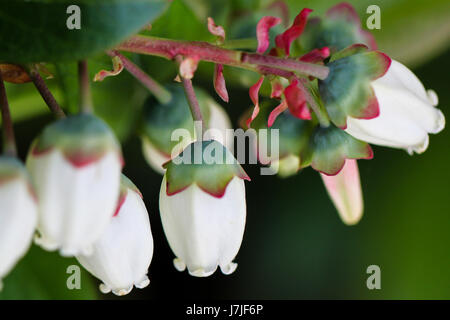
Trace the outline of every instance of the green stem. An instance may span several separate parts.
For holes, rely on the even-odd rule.
[[[13,156],[17,156],[17,151],[12,121],[8,102],[6,94],[5,86],[4,85],[3,78],[0,71],[0,99],[2,119],[3,137],[3,151],[5,155]]]
[[[87,61],[83,60],[78,62],[79,87],[80,97],[80,111],[86,113],[92,113],[93,109],[92,98],[90,86],[90,82],[88,70]]]
[[[169,103],[171,99],[171,93],[162,86],[141,69],[131,61],[117,51],[107,51],[106,53],[112,57],[117,56],[122,62],[125,69],[146,87],[156,98],[160,103],[165,104]]]

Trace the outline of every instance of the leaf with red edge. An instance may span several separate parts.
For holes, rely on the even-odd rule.
[[[293,23],[293,25],[284,32],[275,38],[276,46],[284,50],[285,54],[289,57],[291,43],[301,35],[306,25],[308,16],[313,10],[308,8],[304,8],[296,17]]]
[[[269,31],[271,28],[277,25],[281,22],[281,19],[277,17],[268,16],[264,16],[264,17],[260,19],[257,25],[256,30],[258,43],[257,52],[263,54],[268,48],[270,44]]]
[[[298,59],[303,62],[313,63],[317,63],[322,62],[322,61],[330,56],[330,49],[327,47],[323,47],[321,48],[313,49],[313,50],[305,54]]]
[[[296,79],[294,79],[289,86],[285,88],[284,93],[290,112],[296,117],[300,119],[307,120],[311,120],[311,115],[307,105],[306,96],[303,88],[301,83]]]
[[[209,32],[217,37],[217,41],[220,45],[221,44],[225,41],[225,39],[226,36],[224,28],[221,26],[216,25],[213,19],[214,18],[208,17],[208,28]]]
[[[113,70],[109,71],[107,70],[102,70],[97,73],[94,78],[94,81],[102,81],[107,77],[111,76],[115,76],[121,73],[124,67],[123,63],[120,58],[121,57],[115,56],[112,59],[113,66]]]
[[[371,86],[372,81],[384,75],[390,66],[391,60],[387,55],[378,51],[367,51],[367,48],[360,46],[352,46],[335,54],[341,58],[330,62],[326,65],[330,70],[329,76],[324,80],[319,82],[319,90],[322,100],[333,123],[342,129],[346,128],[348,116],[361,119],[371,119],[377,117],[379,113],[378,103]],[[356,54],[349,55],[347,54],[357,52]]]
[[[288,107],[286,100],[282,100],[280,104],[271,111],[268,118],[268,125],[269,129],[273,124],[279,115],[287,109]]]
[[[223,101],[228,102],[229,100],[228,92],[227,92],[225,79],[223,73],[223,65],[221,64],[217,64],[215,65],[214,76],[214,86],[216,93],[220,96]]]
[[[250,129],[251,122],[255,119],[259,112],[259,91],[264,79],[264,76],[261,76],[259,80],[249,89],[249,95],[254,105],[254,108],[251,117],[247,120],[246,124]]]

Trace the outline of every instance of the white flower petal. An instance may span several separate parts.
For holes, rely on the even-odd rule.
[[[94,243],[92,256],[81,255],[77,256],[78,261],[93,275],[103,281],[100,290],[104,293],[112,292],[117,295],[124,295],[129,293],[133,287],[142,288],[146,287],[149,283],[147,272],[153,256],[153,241],[148,213],[144,203],[139,194],[128,188],[125,199],[117,215],[112,218],[110,223],[105,231],[100,238]]]
[[[17,177],[9,181],[4,182],[0,184],[0,202],[1,206],[0,213],[0,284],[2,278],[11,271],[15,265],[24,255],[30,246],[36,226],[37,218],[37,204],[30,191],[29,182],[21,177]]]

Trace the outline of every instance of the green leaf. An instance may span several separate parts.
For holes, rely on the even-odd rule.
[[[69,290],[67,286],[67,279],[74,273],[67,273],[67,268],[72,265],[78,266],[77,261],[73,258],[63,258],[56,253],[52,253],[44,251],[38,247],[32,246],[30,250],[27,254],[16,266],[13,270],[3,281],[3,289],[0,293],[0,299],[97,299],[97,290],[94,285],[92,278],[84,269],[80,267],[80,272],[81,288]]]
[[[67,8],[75,2],[71,0],[14,0],[0,7],[0,61],[19,63],[40,62],[44,61],[49,62],[76,60],[87,57],[111,47],[140,30],[143,26],[156,18],[164,9],[167,2],[162,0],[81,0],[76,2],[81,11],[80,29],[68,29],[66,24],[67,20],[73,13],[66,13]]]

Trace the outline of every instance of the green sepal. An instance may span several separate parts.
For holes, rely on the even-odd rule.
[[[271,128],[268,128],[267,121],[268,116],[273,106],[263,103],[260,110],[260,116],[253,121],[252,126],[256,131],[263,129],[267,129],[267,150],[271,150],[271,143],[272,139],[271,134],[271,129],[278,129],[279,139],[279,158],[280,160],[290,155],[300,156],[303,150],[307,147],[310,137],[315,125],[314,121],[299,119],[293,116],[289,110],[286,110],[277,117]]]
[[[135,184],[127,177],[123,174],[121,174],[120,187],[120,194],[122,195],[126,195],[126,193],[129,189],[135,192],[141,196],[141,198],[143,197],[142,194]]]
[[[328,175],[336,175],[342,168],[346,159],[373,159],[373,152],[369,144],[365,142],[356,139],[344,131],[331,124],[329,127],[316,127],[311,137],[308,147],[301,155],[301,168],[311,165],[313,169]]]
[[[390,65],[391,59],[386,55],[377,51],[367,51],[367,48],[357,45],[345,49],[341,52],[335,53],[340,58],[326,64],[330,71],[327,79],[319,81],[319,91],[323,102],[333,123],[341,128],[346,128],[348,116],[364,119],[371,119],[379,116],[379,109],[377,100],[371,85],[372,81],[382,76],[386,72]]]
[[[166,103],[158,102],[152,95],[144,102],[143,113],[143,120],[141,126],[141,134],[146,138],[161,152],[167,156],[170,156],[173,149],[180,141],[171,141],[171,137],[174,130],[183,128],[189,131],[191,137],[194,138],[194,124],[188,103],[183,89],[181,85],[171,85],[165,87],[171,94],[171,100]],[[215,103],[209,95],[203,90],[196,88],[195,91],[206,126],[208,126],[210,115],[210,104]]]
[[[26,168],[22,162],[17,158],[9,156],[3,155],[0,158],[0,187],[4,184],[12,181],[16,179],[22,179],[26,182],[28,186],[28,190],[33,199],[37,199],[33,186],[31,178]]]
[[[79,114],[70,116],[58,120],[46,127],[41,134],[33,143],[31,150],[32,156],[38,156],[54,149],[59,149],[70,162],[77,167],[85,165],[98,160],[109,151],[117,152],[119,157],[122,157],[120,145],[117,139],[112,131],[104,121],[90,114]]]
[[[14,157],[2,155],[0,158],[0,185],[8,181],[18,178],[24,178],[28,181],[30,181],[28,173],[25,167],[21,161]]]
[[[219,198],[223,196],[226,190],[228,183],[236,176],[242,179],[250,180],[248,176],[229,150],[216,140],[208,140],[204,141],[196,141],[190,144],[175,158],[162,165],[166,170],[167,195],[170,196],[182,191],[194,183],[204,191],[214,196]]]

